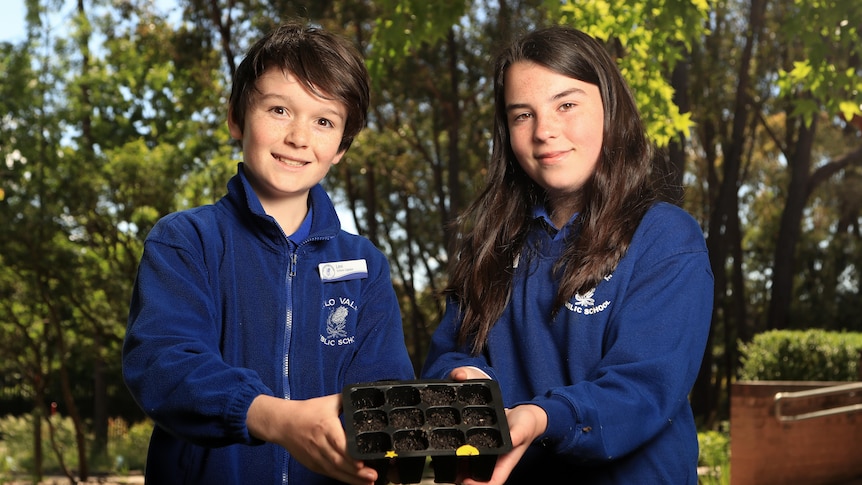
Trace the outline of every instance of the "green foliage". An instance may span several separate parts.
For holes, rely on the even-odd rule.
[[[789,34],[795,44],[807,46],[805,57],[793,61],[790,68],[780,70],[777,84],[783,96],[791,100],[795,98],[793,114],[800,116],[808,123],[822,111],[841,116],[849,122],[854,116],[862,115],[862,78],[858,74],[858,64],[862,51],[862,34],[859,30],[862,26],[859,21],[862,16],[862,3],[855,0],[825,0],[821,1],[796,0],[786,7],[793,13],[781,27],[779,31]]]
[[[153,425],[151,421],[143,421],[130,426],[123,420],[118,419],[110,421],[109,432],[108,452],[104,463],[94,463],[93,472],[99,474],[111,473],[124,474],[134,470],[142,471],[145,466],[149,440]],[[33,420],[31,414],[18,417],[8,416],[0,418],[0,483],[5,483],[4,478],[28,476],[34,472],[34,459]],[[66,465],[74,468],[77,461],[76,447],[72,421],[67,417],[54,416],[50,419],[56,430],[55,441]],[[44,457],[43,470],[49,474],[63,474],[51,443],[49,427],[45,422],[42,427],[42,452]],[[92,442],[92,437],[88,437],[88,442]]]
[[[78,425],[71,428],[83,438],[95,431],[92,452],[103,462],[105,410],[123,403],[136,409],[119,411],[129,416],[138,411],[121,380],[119,355],[128,311],[128,303],[143,240],[157,218],[182,207],[185,198],[179,187],[195,179],[215,154],[235,153],[233,147],[213,135],[224,132],[224,78],[221,74],[221,52],[188,31],[167,24],[148,2],[119,8],[82,1],[68,23],[50,31],[30,26],[27,39],[19,46],[0,45],[4,55],[0,65],[5,82],[0,85],[0,154],[6,161],[0,165],[0,256],[0,369],[16,387],[15,396],[41,403],[49,393]],[[50,2],[32,1],[28,8],[43,13],[51,9]],[[227,179],[205,181],[222,192]],[[214,198],[198,185],[188,193]],[[59,393],[63,380],[74,390],[68,395]],[[87,463],[81,463],[76,473],[86,474]]]
[[[838,332],[830,332],[818,329],[800,331],[794,330],[776,330],[764,332],[757,335],[748,343],[740,343],[741,365],[738,379],[750,381],[768,380],[829,381],[853,381],[858,379],[860,352],[862,348],[862,333]]]
[[[699,454],[698,465],[704,471],[700,473],[699,484],[704,485],[726,485],[730,483],[730,438],[728,433],[724,431],[707,430],[698,433]]]
[[[31,414],[19,417],[10,416],[0,419],[0,434],[2,434],[2,442],[7,454],[5,460],[10,472],[20,474],[33,472],[34,468],[34,443],[33,420]],[[56,445],[66,465],[77,462],[77,454],[74,438],[74,428],[71,420],[67,418],[52,418],[52,422],[55,429],[55,437]],[[52,448],[49,427],[45,422],[41,427],[42,443],[42,451],[44,459],[43,467],[46,472],[61,473],[61,468],[56,453]]]
[[[419,49],[423,44],[434,45],[445,37],[450,27],[458,23],[458,19],[466,14],[469,2],[465,0],[439,0],[431,2],[426,0],[381,0],[377,2],[382,14],[376,19],[376,26],[371,40],[372,50],[368,58],[368,66],[374,81],[381,81],[387,64],[400,63],[402,59]]]
[[[0,478],[6,478],[9,473],[22,473],[28,469],[24,467],[28,462],[27,456],[33,454],[32,421],[28,416],[21,417],[7,416],[0,420],[0,434],[2,438],[0,442],[1,459],[0,464]]]
[[[152,422],[148,420],[133,424],[127,428],[124,420],[115,420],[112,427],[117,431],[109,435],[108,450],[108,457],[110,458],[111,470],[117,473],[125,473],[131,470],[145,470],[147,452],[150,438],[153,428]]]

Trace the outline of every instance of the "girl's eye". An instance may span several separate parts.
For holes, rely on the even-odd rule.
[[[576,105],[573,103],[569,103],[564,103],[560,106],[560,110],[563,111],[567,111],[573,109]]]
[[[531,113],[522,113],[518,114],[513,117],[513,121],[522,121],[527,119],[531,117]]]

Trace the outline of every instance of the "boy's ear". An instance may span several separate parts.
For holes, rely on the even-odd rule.
[[[242,140],[243,131],[243,127],[236,123],[234,116],[233,108],[229,108],[228,111],[227,121],[231,137],[236,140]]]
[[[337,164],[341,161],[347,150],[346,149],[338,152],[336,154],[331,163],[332,165],[336,165]]]

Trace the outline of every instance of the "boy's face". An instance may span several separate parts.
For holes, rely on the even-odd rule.
[[[337,151],[341,142],[347,115],[346,109],[339,101],[323,99],[308,91],[302,83],[290,73],[272,67],[259,77],[256,84],[257,90],[246,113],[244,126],[237,125],[231,116],[227,116],[231,137],[241,141],[246,173],[264,207],[298,198],[305,200],[310,189],[322,180],[332,165],[340,161],[344,153]]]

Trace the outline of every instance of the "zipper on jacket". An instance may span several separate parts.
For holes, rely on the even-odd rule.
[[[285,277],[285,293],[284,297],[286,303],[284,336],[283,345],[283,398],[287,400],[291,399],[291,391],[289,381],[289,357],[292,340],[293,306],[293,300],[292,283],[296,273],[297,251],[296,245],[288,241],[288,246],[290,253],[288,260],[288,265]],[[284,460],[282,468],[282,485],[289,485],[289,473],[290,455],[283,449],[283,454]]]
[[[289,381],[289,357],[292,340],[293,308],[293,280],[296,274],[297,248],[294,244],[289,243],[290,255],[288,259],[288,266],[285,277],[285,329],[283,345],[283,396],[286,400],[291,398],[291,391]]]
[[[291,253],[289,268],[289,277],[292,278],[296,275],[296,273],[297,251],[295,249],[292,254]]]
[[[283,395],[284,399],[291,399],[289,381],[289,354],[292,338],[293,308],[293,281],[295,277],[299,251],[301,246],[313,241],[320,241],[330,239],[326,237],[315,237],[309,238],[297,245],[285,237],[288,242],[288,246],[290,253],[288,260],[288,266],[285,278],[285,296],[286,302],[285,325],[285,333],[283,345],[284,352],[283,369]],[[289,485],[289,465],[292,459],[285,449],[283,452],[284,460],[282,471],[282,485]]]

